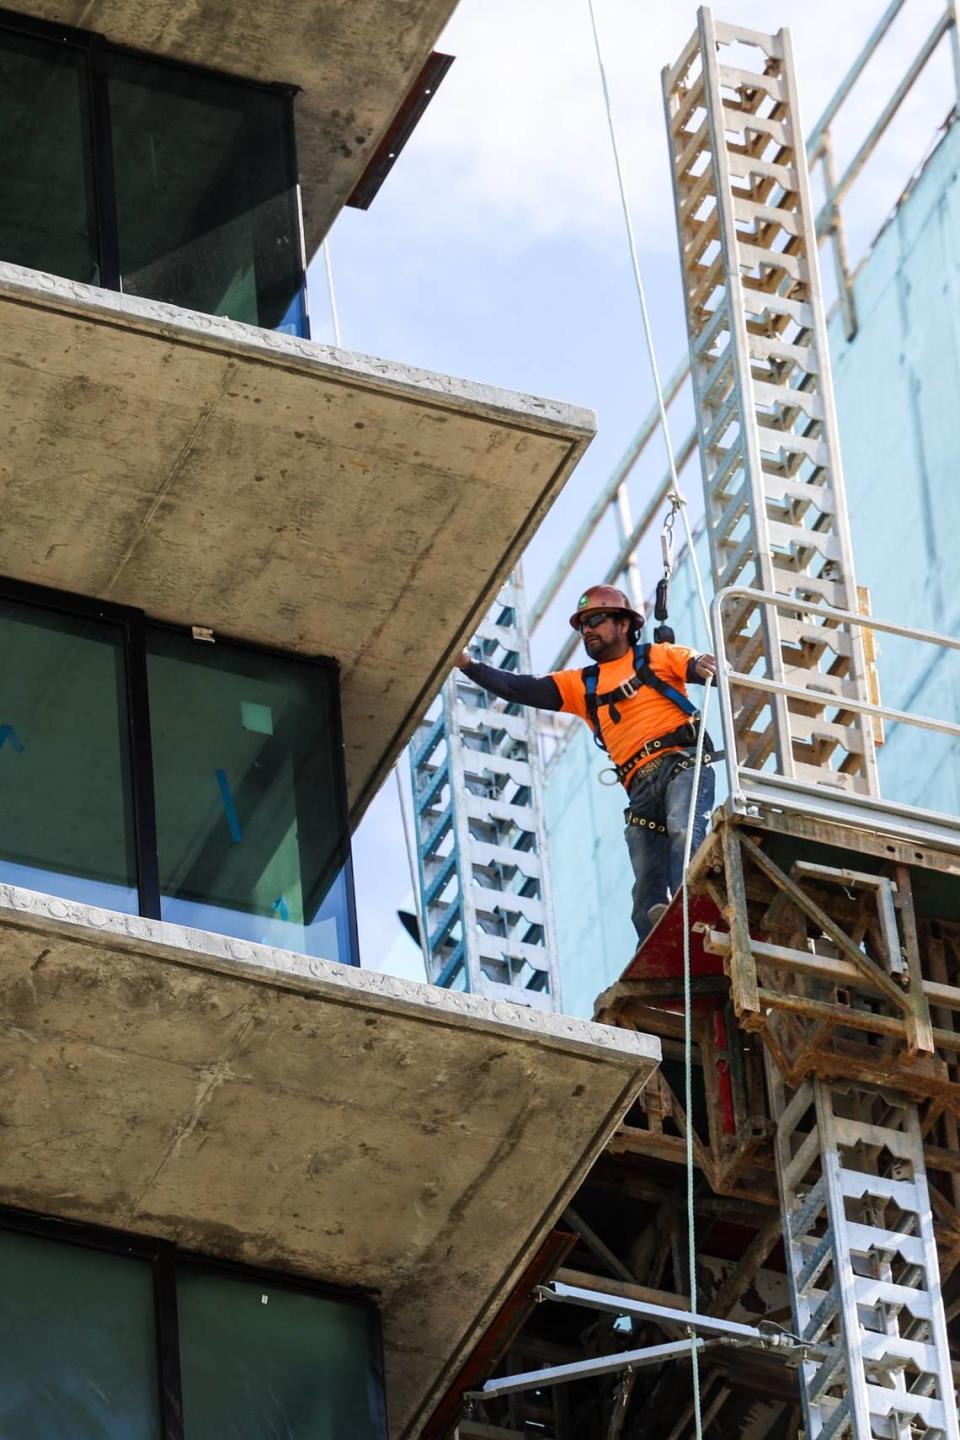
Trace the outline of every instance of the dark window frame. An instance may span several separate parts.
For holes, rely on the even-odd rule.
[[[294,100],[300,87],[288,83],[251,80],[212,67],[178,61],[165,56],[112,42],[100,34],[25,15],[0,7],[0,30],[83,51],[87,58],[86,77],[93,159],[93,185],[99,255],[100,287],[121,293],[120,243],[115,190],[108,84],[108,56],[115,55],[136,58],[190,75],[203,76],[249,91],[259,91],[287,98],[285,110],[286,153],[291,207],[291,229],[299,263],[299,297],[303,334],[297,338],[310,339],[310,324],[306,285],[307,266],[294,118]]]
[[[376,1366],[381,1403],[378,1419],[382,1440],[388,1440],[382,1315],[372,1292],[359,1287],[340,1287],[317,1279],[184,1250],[169,1242],[138,1233],[117,1230],[104,1226],[0,1206],[0,1229],[149,1262],[152,1268],[158,1368],[158,1406],[163,1440],[184,1440],[176,1282],[177,1267],[188,1265],[210,1274],[220,1274],[360,1307],[372,1320]]]
[[[148,631],[160,629],[179,636],[190,635],[185,627],[151,619],[140,609],[0,576],[0,599],[40,608],[74,618],[95,620],[119,628],[122,637],[121,652],[126,685],[127,717],[127,756],[130,769],[139,916],[149,919],[161,920],[161,898],[156,808],[147,675]],[[337,757],[338,801],[344,822],[335,858],[343,874],[346,896],[348,936],[347,959],[340,962],[359,966],[359,945],[354,878],[348,818],[349,814],[338,662],[332,657],[303,655],[257,645],[243,640],[217,637],[214,642],[226,648],[277,659],[287,665],[325,669],[334,677],[334,701],[331,708],[332,744]],[[197,641],[198,650],[210,641]]]

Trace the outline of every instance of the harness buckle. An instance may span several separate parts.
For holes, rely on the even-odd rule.
[[[621,683],[620,690],[621,698],[627,699],[632,698],[638,691],[639,687],[634,676]]]

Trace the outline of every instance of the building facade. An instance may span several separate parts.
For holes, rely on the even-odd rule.
[[[236,7],[169,5],[59,5],[40,0],[0,14],[0,490],[5,518],[0,546],[0,1038],[5,1091],[0,1111],[0,1429],[9,1440],[284,1436],[360,1440],[447,1433],[442,1402],[524,1275],[539,1275],[554,1220],[657,1062],[658,1043],[469,995],[447,995],[360,969],[349,834],[593,432],[590,414],[310,342],[305,267],[343,203],[369,204],[447,62],[432,50],[452,3]]]

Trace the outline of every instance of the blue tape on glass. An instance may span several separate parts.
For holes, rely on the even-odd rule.
[[[215,773],[220,791],[233,844],[240,843],[242,839],[242,834],[234,800],[225,770],[217,769]]]
[[[0,725],[0,749],[2,749],[5,742],[9,739],[13,750],[17,753],[24,753],[25,747],[11,723]]]

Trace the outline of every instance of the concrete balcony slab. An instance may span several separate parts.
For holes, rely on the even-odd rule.
[[[535,1253],[626,1110],[659,1063],[659,1043],[648,1036],[433,988],[0,885],[0,1069],[4,1074],[0,1203],[165,1238],[185,1248],[376,1291],[383,1313],[392,1437],[414,1438]]]
[[[307,249],[312,255],[358,181],[431,52],[458,0],[255,0],[232,0],[228,8],[219,0],[139,0],[14,0],[11,9],[34,18],[99,34],[111,42],[185,64],[198,65],[249,80],[297,86],[295,120]]]
[[[590,412],[425,372],[0,263],[0,574],[131,605],[174,624],[206,624],[223,635],[340,661],[351,810],[357,820],[512,566],[589,442],[596,426]]]

